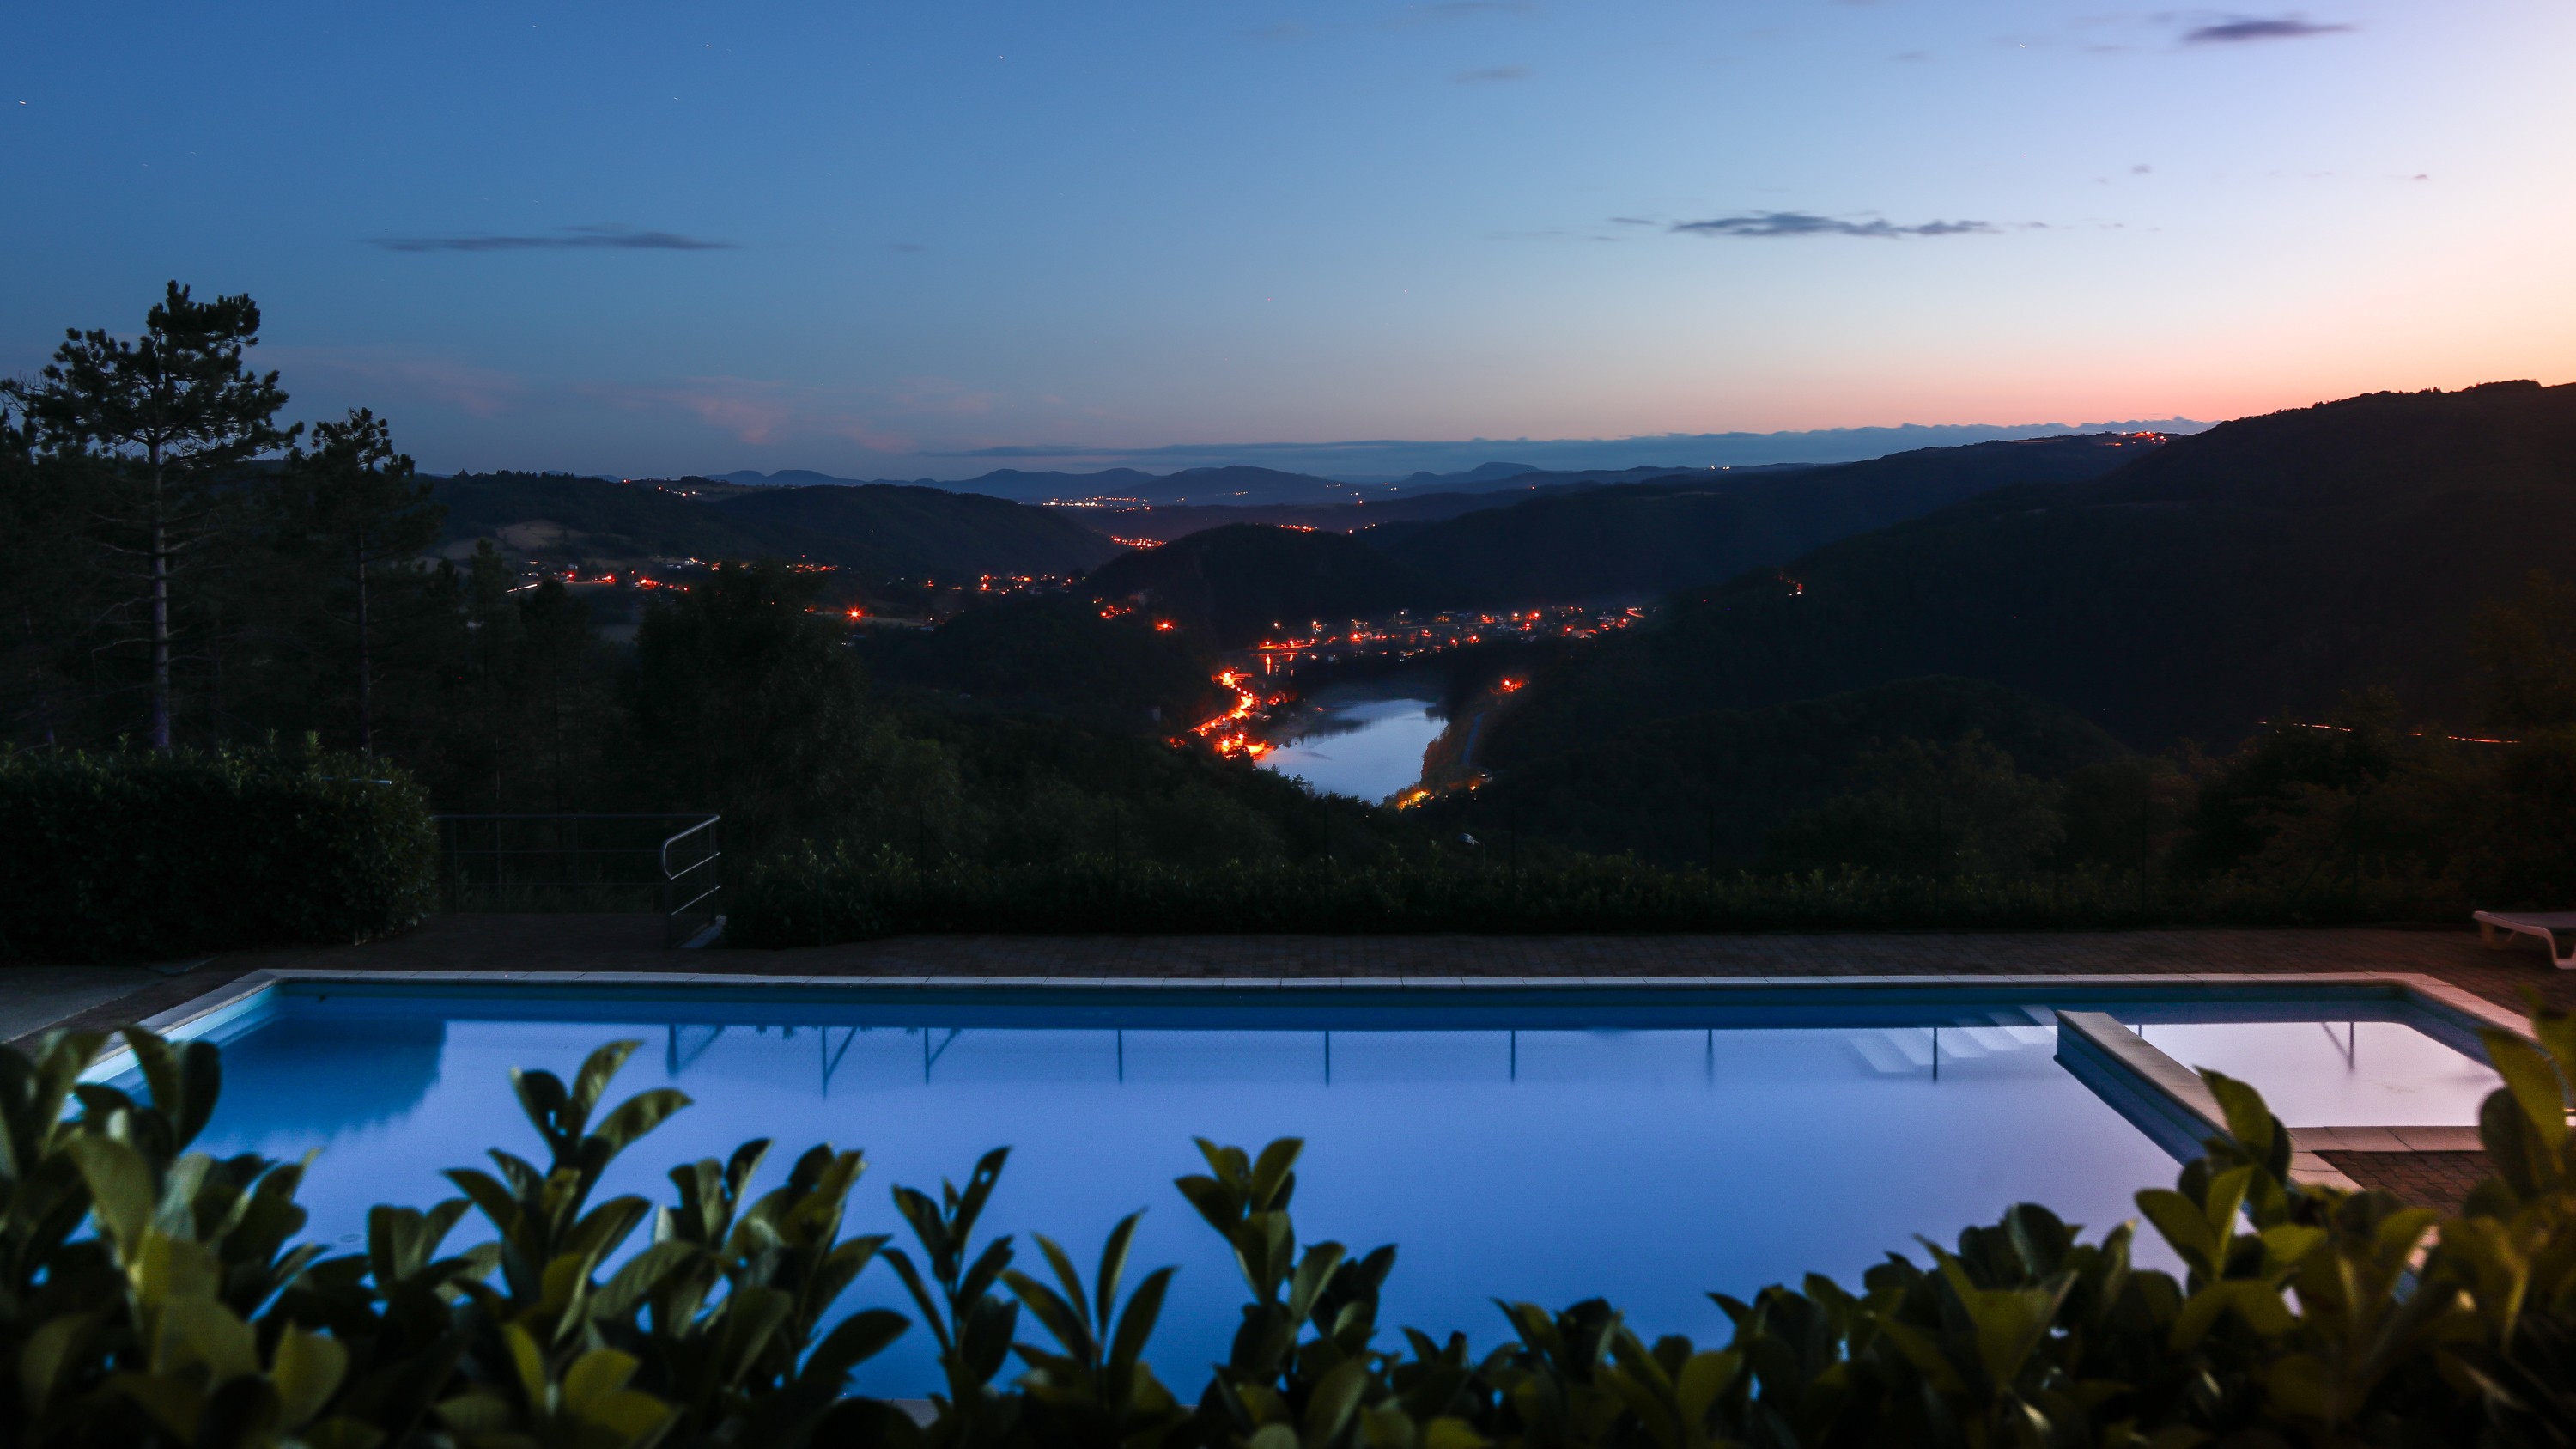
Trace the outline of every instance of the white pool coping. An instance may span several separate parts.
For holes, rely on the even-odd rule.
[[[2397,972],[1991,974],[1554,976],[1188,977],[1064,977],[923,975],[879,976],[608,971],[392,970],[282,967],[258,969],[138,1023],[167,1039],[193,1039],[265,1007],[269,993],[286,986],[313,981],[426,986],[497,985],[836,990],[878,992],[911,988],[944,990],[1189,992],[1279,990],[1455,993],[1542,990],[1573,993],[1688,988],[1710,991],[1813,990],[1954,986],[2055,991],[2093,987],[2247,988],[2352,987],[2391,989],[2418,1004],[2528,1039],[2527,1021],[2519,1014],[2429,974]],[[111,1044],[83,1080],[96,1080],[129,1069],[130,1051]]]

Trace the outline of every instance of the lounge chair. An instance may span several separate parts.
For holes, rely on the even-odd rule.
[[[2556,932],[2576,933],[2576,912],[2543,913],[2478,911],[2474,913],[2483,945],[2490,949],[2507,949],[2516,935],[2535,936],[2550,953],[2554,964],[2561,970],[2576,969],[2576,946],[2566,954],[2560,954]]]

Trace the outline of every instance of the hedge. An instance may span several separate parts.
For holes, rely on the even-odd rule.
[[[422,789],[378,760],[293,748],[256,750],[26,754],[0,755],[0,870],[6,874],[8,910],[0,919],[0,953],[19,959],[82,961],[162,959],[242,947],[350,942],[405,928],[431,909],[438,847]]]
[[[1822,929],[2103,929],[2186,924],[2294,925],[2457,918],[2460,913],[2411,885],[2371,879],[2294,892],[2230,881],[2140,893],[2134,876],[2076,873],[2009,878],[1918,878],[1857,870],[1781,875],[1676,871],[1625,857],[1571,857],[1523,868],[1457,853],[1371,862],[1223,863],[1194,867],[1091,855],[1016,866],[950,861],[922,865],[895,851],[807,850],[757,859],[728,891],[728,944],[764,948],[806,946],[921,932],[1159,933],[1650,932]]]

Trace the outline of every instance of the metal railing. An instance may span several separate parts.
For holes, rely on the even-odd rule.
[[[442,886],[446,910],[562,912],[656,911],[664,917],[666,945],[696,940],[717,924],[721,887],[719,814],[553,814],[435,815],[440,837]]]

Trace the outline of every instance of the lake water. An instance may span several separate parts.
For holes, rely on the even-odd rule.
[[[1261,766],[1305,782],[1320,792],[1379,802],[1420,781],[1424,753],[1445,727],[1445,721],[1434,714],[1437,701],[1421,698],[1336,698],[1328,693],[1310,707],[1309,721],[1262,759]]]

